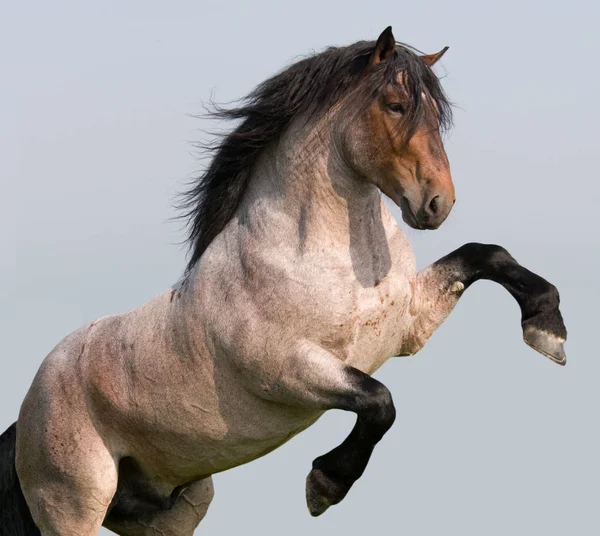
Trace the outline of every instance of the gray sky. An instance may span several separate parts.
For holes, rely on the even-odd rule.
[[[519,307],[500,286],[480,282],[469,290],[453,314],[416,357],[390,361],[376,376],[391,388],[399,414],[394,427],[378,447],[365,474],[342,503],[317,519],[310,518],[304,503],[304,481],[313,459],[338,444],[350,429],[354,417],[335,411],[279,450],[258,461],[215,477],[216,497],[198,533],[207,534],[321,535],[390,532],[412,536],[577,535],[599,534],[600,471],[598,321],[600,246],[597,202],[600,196],[597,166],[600,80],[596,65],[599,51],[598,10],[590,1],[549,2],[519,1],[328,2],[198,1],[0,2],[1,91],[0,152],[2,191],[0,206],[2,361],[0,380],[0,429],[15,421],[20,403],[42,359],[62,337],[85,322],[142,304],[177,280],[185,265],[179,225],[171,222],[173,196],[200,165],[189,142],[200,139],[205,122],[191,118],[212,94],[219,102],[235,99],[300,55],[329,46],[376,38],[385,26],[392,24],[396,38],[431,53],[450,44],[440,70],[448,93],[456,105],[456,125],[446,143],[459,199],[448,221],[436,232],[407,231],[422,267],[469,240],[503,244],[521,263],[558,285],[569,335],[567,368],[560,368],[528,348],[521,340]]]

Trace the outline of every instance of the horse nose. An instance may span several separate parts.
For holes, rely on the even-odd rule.
[[[441,225],[448,215],[454,203],[454,198],[451,198],[443,194],[437,194],[424,203],[423,209],[423,222],[427,228],[431,228],[435,229]]]
[[[430,201],[427,206],[425,212],[429,214],[429,215],[436,216],[438,213],[440,209],[440,205],[443,201],[444,200],[439,198],[443,197],[439,195],[435,195]]]

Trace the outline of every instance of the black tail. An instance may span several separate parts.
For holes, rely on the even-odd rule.
[[[16,422],[0,436],[0,536],[40,536],[40,532],[34,523],[20,486],[15,467]]]

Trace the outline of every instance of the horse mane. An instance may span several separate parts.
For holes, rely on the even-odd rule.
[[[325,112],[352,91],[356,100],[341,113],[352,114],[371,102],[386,82],[397,85],[398,72],[406,71],[405,87],[408,92],[410,105],[400,127],[408,141],[423,117],[424,109],[422,93],[427,92],[437,105],[440,127],[444,130],[452,125],[451,107],[436,76],[419,57],[419,51],[405,44],[396,44],[396,54],[377,65],[366,76],[361,76],[375,47],[375,41],[363,41],[344,47],[332,47],[296,62],[260,84],[235,107],[229,108],[215,107],[208,113],[213,118],[240,121],[230,133],[220,136],[215,143],[200,146],[213,158],[207,168],[181,195],[181,218],[187,221],[188,236],[187,241],[191,254],[185,273],[192,269],[209,245],[233,217],[246,191],[257,159],[268,144],[279,137],[295,118],[302,116],[308,120]]]

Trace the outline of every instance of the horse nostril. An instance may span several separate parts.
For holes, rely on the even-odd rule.
[[[429,204],[428,208],[429,212],[433,215],[435,215],[438,213],[440,206],[440,195],[435,195],[437,196],[433,197]]]

